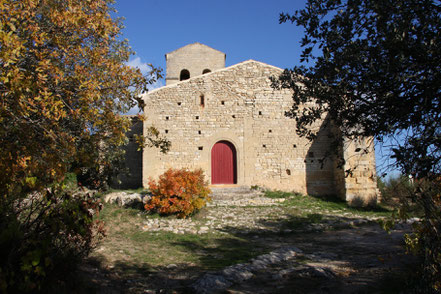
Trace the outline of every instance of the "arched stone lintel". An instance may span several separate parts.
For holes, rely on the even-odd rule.
[[[222,132],[224,133],[219,133],[212,136],[208,138],[206,142],[206,146],[208,146],[208,152],[205,153],[206,158],[205,159],[206,162],[210,162],[210,168],[206,169],[207,176],[207,180],[211,183],[212,178],[211,177],[211,151],[213,147],[217,142],[222,141],[226,141],[230,143],[234,146],[236,153],[236,169],[237,185],[242,185],[244,177],[243,174],[243,158],[242,145],[238,142],[240,142],[239,138],[231,132]]]

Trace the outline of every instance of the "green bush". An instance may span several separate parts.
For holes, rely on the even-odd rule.
[[[411,200],[412,195],[413,191],[413,184],[412,180],[408,177],[401,174],[400,176],[388,178],[389,179],[384,179],[378,178],[377,185],[381,193],[382,201],[387,204],[394,204],[405,201]]]
[[[379,189],[381,193],[381,202],[389,206],[396,207],[400,207],[399,213],[404,215],[400,215],[400,217],[404,218],[412,216],[419,216],[423,215],[423,209],[420,203],[415,196],[415,192],[416,186],[415,181],[407,176],[402,175],[384,180],[383,181],[380,177],[377,181]]]
[[[46,189],[42,192],[18,196],[11,202],[11,198],[0,198],[0,293],[24,293],[47,292],[57,285],[68,283],[68,278],[83,257],[87,256],[97,240],[104,235],[103,224],[94,220],[94,216],[101,210],[101,204],[95,196],[79,191],[74,192],[54,187]]]
[[[440,293],[441,289],[441,236],[439,233],[441,230],[441,184],[440,180],[417,179],[413,180],[405,176],[401,176],[384,181],[379,180],[378,186],[382,194],[383,201],[387,204],[399,207],[397,217],[403,220],[407,220],[411,217],[416,216],[420,217],[422,221],[413,223],[413,232],[405,235],[405,242],[408,251],[420,257],[421,263],[419,269],[416,269],[416,281],[413,282],[416,293]],[[395,222],[390,222],[387,227],[390,227]]]
[[[420,272],[418,276],[422,278],[417,281],[418,293],[441,293],[441,202],[441,179],[435,180],[423,180],[415,180],[415,190],[414,188],[415,197],[420,206],[424,211],[424,216],[421,221],[414,224],[412,234],[407,234],[405,239],[408,250],[421,258],[421,265]]]
[[[68,190],[73,190],[77,188],[78,184],[77,179],[77,175],[74,173],[67,173],[62,183],[63,187],[64,188]]]

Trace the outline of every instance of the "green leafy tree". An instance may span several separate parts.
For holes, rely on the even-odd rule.
[[[385,138],[400,138],[392,141],[392,154],[397,168],[405,175],[412,175],[417,181],[414,192],[414,198],[422,204],[425,216],[421,226],[417,232],[420,236],[418,240],[424,260],[424,278],[430,287],[426,291],[441,291],[441,220],[440,207],[441,147],[441,1],[428,0],[308,0],[305,8],[292,14],[281,13],[280,22],[291,22],[304,28],[305,34],[301,42],[303,49],[301,57],[302,65],[286,71],[275,84],[280,87],[293,89],[294,106],[287,115],[295,118],[298,124],[297,133],[312,139],[316,135],[310,126],[326,113],[345,137],[369,136],[381,141]]]
[[[148,83],[153,83],[158,73],[155,68],[146,78],[139,70],[125,65],[132,52],[127,41],[121,39],[121,22],[110,16],[112,0],[0,0],[0,292],[43,291],[52,277],[59,277],[70,271],[71,261],[86,255],[93,244],[93,236],[102,234],[101,226],[93,221],[93,215],[99,211],[99,205],[91,195],[77,195],[72,191],[67,191],[62,183],[67,171],[91,170],[100,171],[108,169],[114,159],[108,152],[115,151],[125,140],[125,133],[129,126],[129,121],[120,115],[136,105],[140,93],[145,90]],[[148,143],[160,147],[165,142],[156,135]]]

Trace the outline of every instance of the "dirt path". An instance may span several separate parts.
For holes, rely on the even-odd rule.
[[[404,289],[403,278],[414,261],[411,256],[405,255],[402,238],[403,230],[396,230],[389,235],[376,225],[368,225],[358,228],[307,234],[302,237],[290,238],[289,242],[294,244],[303,251],[304,256],[269,271],[263,271],[255,274],[253,278],[244,283],[231,287],[225,293],[399,293]]]
[[[261,270],[254,271],[252,277],[238,283],[234,283],[228,287],[214,291],[207,290],[207,293],[362,293],[401,293],[405,288],[403,281],[408,270],[415,261],[411,256],[405,255],[402,238],[404,230],[396,230],[388,234],[375,224],[368,224],[356,228],[310,233],[300,233],[280,235],[257,236],[249,235],[249,241],[269,245],[275,249],[287,246],[295,246],[304,252],[293,258],[281,263],[272,264]],[[91,283],[90,292],[105,293],[195,293],[192,284],[206,273],[191,264],[179,264],[155,269],[149,268],[143,269],[126,267],[122,264],[112,269],[104,269],[95,264],[91,263],[83,268],[83,273]],[[129,279],[120,277],[123,270],[126,278],[129,271],[134,273]]]

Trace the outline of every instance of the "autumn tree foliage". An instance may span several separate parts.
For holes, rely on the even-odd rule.
[[[205,206],[210,199],[209,195],[211,192],[206,181],[205,182],[203,171],[200,169],[194,171],[190,171],[186,169],[169,169],[159,177],[158,183],[152,178],[149,183],[149,188],[153,196],[145,206],[145,209],[149,211],[155,211],[162,215],[176,215],[181,218],[185,218],[195,213]]]
[[[413,243],[423,258],[423,278],[419,292],[441,291],[441,208],[440,204],[441,148],[441,2],[436,0],[308,0],[305,7],[293,14],[281,13],[279,22],[291,22],[304,28],[305,34],[301,42],[304,49],[301,56],[302,65],[286,70],[274,86],[293,89],[294,105],[287,115],[297,120],[297,133],[313,139],[316,133],[309,126],[326,114],[346,138],[350,139],[359,136],[375,137],[379,141],[390,138],[395,166],[405,175],[410,175],[417,179],[412,195],[413,200],[419,202],[424,210],[424,219],[415,232],[417,237]]]
[[[125,65],[132,52],[127,41],[120,38],[121,23],[110,16],[112,0],[0,0],[0,292],[10,292],[41,291],[59,270],[77,264],[67,262],[66,258],[84,256],[90,248],[94,229],[93,214],[99,211],[99,206],[90,195],[76,195],[71,191],[66,191],[62,183],[67,171],[73,171],[78,174],[87,170],[103,171],[111,165],[112,157],[107,153],[123,143],[129,122],[118,114],[126,112],[137,103],[136,99],[149,82],[154,82],[157,71],[152,68],[152,72],[147,78],[138,70]],[[162,140],[151,140],[151,145],[161,145]]]

